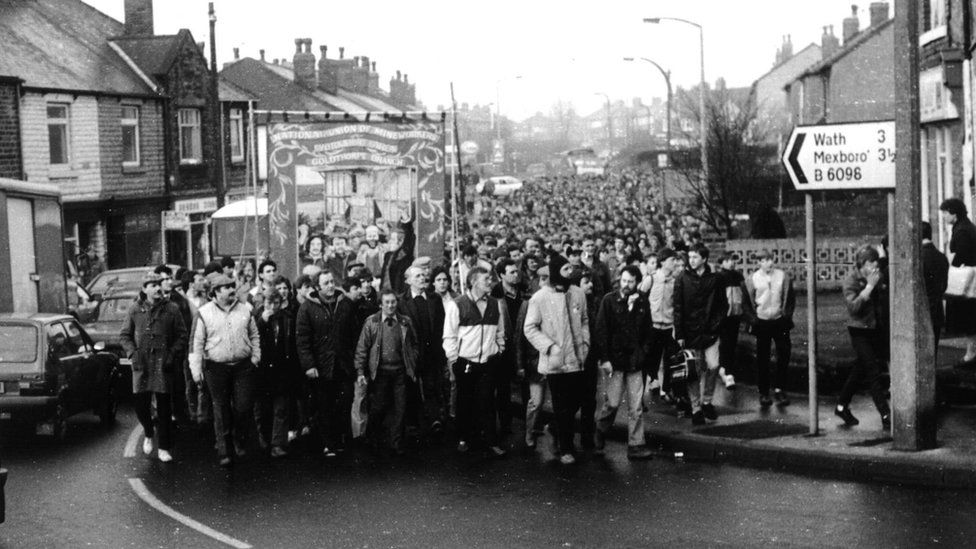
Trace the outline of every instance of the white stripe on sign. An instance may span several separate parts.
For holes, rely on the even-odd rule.
[[[221,533],[199,522],[176,511],[162,502],[151,493],[146,487],[142,480],[137,478],[130,478],[129,482],[133,489],[139,497],[151,507],[169,517],[217,541],[238,549],[251,549],[251,545]]]
[[[132,458],[136,456],[136,450],[139,439],[143,435],[143,430],[142,426],[137,424],[130,434],[124,447],[123,457],[128,458]]]

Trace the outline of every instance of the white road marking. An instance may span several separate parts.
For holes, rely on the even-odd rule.
[[[132,458],[136,456],[136,451],[139,439],[143,434],[143,430],[142,426],[137,424],[136,426],[130,434],[124,447],[123,456],[126,458]]]
[[[142,480],[137,478],[129,478],[129,482],[133,489],[140,498],[154,509],[175,520],[217,541],[238,549],[252,549],[251,545],[221,533],[176,511],[162,502],[151,493],[146,487]]]

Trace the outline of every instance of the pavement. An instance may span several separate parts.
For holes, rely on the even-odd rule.
[[[866,392],[856,395],[851,405],[852,412],[860,421],[859,426],[847,427],[833,414],[836,398],[828,393],[819,399],[816,410],[817,428],[811,436],[811,406],[805,393],[789,392],[791,404],[761,409],[756,387],[740,382],[733,392],[718,384],[713,402],[718,412],[718,420],[703,426],[692,426],[690,419],[678,417],[672,405],[654,399],[650,400],[645,418],[648,444],[662,456],[680,460],[721,461],[810,475],[937,487],[976,487],[976,406],[968,402],[941,402],[937,409],[937,446],[923,451],[903,451],[895,449],[891,435],[882,429],[880,417]],[[937,370],[941,385],[948,383],[956,387],[976,380],[976,371],[957,368],[952,365],[962,353],[960,340],[947,340],[940,348],[940,365]],[[625,414],[619,413],[611,440],[625,441]],[[798,369],[795,358],[790,371]]]

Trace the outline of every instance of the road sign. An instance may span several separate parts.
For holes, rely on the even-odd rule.
[[[463,154],[470,155],[476,155],[479,151],[479,147],[477,143],[473,141],[466,141],[461,143],[460,149]]]
[[[786,170],[796,189],[801,191],[830,190],[895,189],[895,121],[876,122],[806,126],[795,126],[785,149],[782,160]]]
[[[205,197],[201,198],[175,201],[173,211],[186,214],[205,213],[210,213],[218,210],[216,197]]]

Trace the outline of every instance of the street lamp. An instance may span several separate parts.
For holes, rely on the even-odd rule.
[[[594,95],[602,95],[605,99],[606,103],[608,138],[608,163],[613,157],[613,132],[612,128],[611,105],[609,95],[603,92],[594,92]]]
[[[666,112],[666,152],[667,162],[665,167],[670,167],[671,163],[671,116],[672,90],[670,78],[670,71],[665,70],[662,66],[650,59],[643,57],[639,59],[651,64],[660,71],[665,80],[667,87]],[[666,177],[662,179],[661,191],[662,195],[661,200],[662,213],[664,211],[666,203]],[[624,57],[623,60],[631,62],[635,61],[634,57]]]
[[[664,21],[672,21],[686,24],[697,28],[699,33],[700,51],[700,78],[699,95],[700,125],[700,152],[702,167],[702,178],[706,185],[709,177],[709,172],[707,148],[707,122],[705,104],[705,88],[704,53],[703,30],[701,25],[692,21],[684,19],[672,17],[656,17],[652,18],[643,18],[644,23],[658,24]]]

